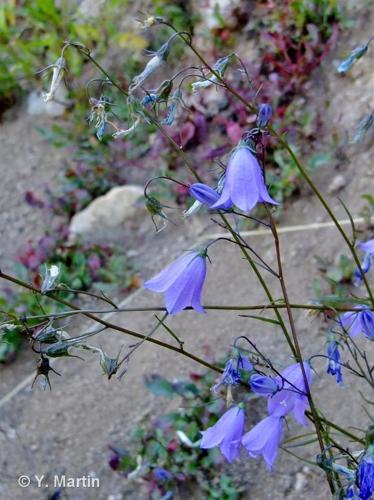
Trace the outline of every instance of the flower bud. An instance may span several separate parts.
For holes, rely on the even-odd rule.
[[[189,191],[192,196],[197,200],[203,204],[209,207],[215,203],[219,198],[219,194],[213,189],[209,186],[202,183],[195,183],[190,186]]]
[[[272,106],[264,103],[260,105],[259,112],[257,118],[257,124],[258,128],[262,129],[266,127],[268,123],[272,116]]]
[[[255,374],[250,377],[250,384],[252,391],[257,394],[266,396],[274,394],[276,392],[280,389],[277,381],[273,377],[260,375],[259,374]]]

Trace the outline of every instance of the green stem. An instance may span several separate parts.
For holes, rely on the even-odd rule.
[[[339,222],[331,208],[324,198],[306,170],[296,156],[288,142],[279,133],[275,131],[273,127],[269,126],[268,129],[272,134],[286,150],[295,163],[299,171],[305,180],[319,200],[325,209],[346,243],[361,274],[373,308],[374,308],[374,297],[369,284],[365,275],[363,272],[360,260],[355,249],[348,236]],[[257,107],[248,102],[228,83],[217,73],[193,46],[190,41],[186,39],[183,35],[180,35],[186,44],[215,77],[223,84],[227,91],[228,91],[244,104],[252,113],[257,113]],[[171,24],[165,23],[175,31],[177,31]]]
[[[60,313],[56,313],[41,315],[25,316],[26,320],[42,319],[47,317],[54,318],[60,318],[66,316],[87,312],[97,314],[132,312],[165,312],[166,308],[161,306],[159,307],[132,307],[98,310],[100,309],[81,309],[77,311],[65,311]],[[204,309],[215,311],[260,311],[284,309],[288,306],[283,303],[281,304],[262,304],[254,306],[215,305],[203,305]],[[307,310],[325,312],[325,311],[340,312],[360,312],[366,310],[374,310],[373,308],[364,308],[366,309],[347,307],[333,307],[305,304],[297,304],[291,303],[288,305],[291,309],[302,310]],[[16,320],[17,317],[5,311],[0,310],[0,314],[4,314]],[[193,307],[187,307],[185,311],[193,311]]]
[[[306,373],[302,354],[298,339],[294,320],[292,310],[289,305],[289,301],[287,289],[284,276],[281,255],[280,242],[275,221],[270,210],[266,207],[267,209],[275,245],[276,255],[278,266],[278,271],[279,279],[285,303],[293,341],[294,348],[296,348],[292,351],[296,353],[296,359],[300,366],[304,382],[305,389],[310,407],[317,436],[321,452],[323,453],[325,449],[324,436],[325,432],[320,420],[311,392]],[[334,494],[335,489],[331,473],[326,470],[326,476],[332,493]]]
[[[358,437],[345,429],[334,423],[322,416],[319,416],[319,418],[325,425],[330,427],[336,430],[343,435],[344,435],[349,438],[353,441],[361,444],[365,444],[365,439],[361,438]],[[308,418],[312,421],[313,421],[313,417],[311,413],[312,412],[307,411],[306,414]]]
[[[274,300],[270,291],[266,283],[257,267],[244,247],[241,247],[241,251],[251,267],[264,290],[270,302],[274,303]],[[274,309],[275,314],[280,325],[282,329],[288,344],[292,352],[296,357],[296,352],[293,344],[284,322],[282,317],[278,310],[279,309]],[[231,227],[227,220],[225,215],[221,214],[221,217],[235,240],[239,243],[240,241],[235,231]]]
[[[371,302],[373,309],[374,307],[374,297],[367,279],[362,269],[361,263],[356,251],[348,236],[339,222],[331,208],[315,184],[306,170],[301,164],[287,141],[272,128],[270,128],[271,133],[277,138],[280,143],[287,151],[295,163],[298,169],[325,209],[337,228],[347,245],[352,255],[356,265],[360,272]]]
[[[153,338],[147,338],[147,336],[112,323],[101,318],[87,311],[81,311],[79,307],[76,305],[53,294],[48,294],[48,298],[65,306],[71,309],[82,313],[82,315],[108,328],[151,343],[155,344],[159,346],[178,353],[210,369],[219,373],[223,373],[222,369],[204,360],[185,350]],[[33,286],[19,279],[5,273],[0,270],[0,279],[3,279],[41,295],[41,291]]]

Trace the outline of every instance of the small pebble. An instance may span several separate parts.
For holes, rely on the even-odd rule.
[[[342,175],[340,174],[335,176],[329,186],[328,190],[329,194],[337,193],[345,187],[347,183],[346,178]]]

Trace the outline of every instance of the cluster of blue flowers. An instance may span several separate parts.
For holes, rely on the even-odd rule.
[[[339,316],[337,322],[342,331],[342,340],[346,335],[349,338],[353,339],[358,335],[362,333],[368,339],[374,341],[374,313],[365,305],[360,305],[355,307],[358,311],[349,311]],[[328,339],[326,352],[327,364],[327,373],[336,377],[337,384],[342,384],[343,380],[342,368],[344,364],[341,359],[340,349],[343,345],[343,341],[338,341],[335,335],[330,334],[330,338]]]
[[[218,447],[226,459],[231,463],[240,455],[241,448],[245,449],[249,457],[263,456],[269,470],[273,467],[282,437],[285,417],[292,414],[294,419],[303,426],[307,425],[305,413],[309,406],[308,393],[311,378],[310,363],[303,362],[304,371],[299,363],[290,366],[277,376],[269,376],[257,373],[249,360],[239,354],[228,361],[220,381],[212,388],[215,392],[222,384],[228,387],[229,400],[232,405],[231,387],[242,383],[241,370],[249,372],[249,382],[252,392],[267,398],[268,415],[245,434],[245,414],[244,403],[235,404],[226,411],[214,426],[202,431],[201,448],[206,449]],[[241,141],[231,154],[225,171],[215,189],[200,182],[189,185],[189,192],[195,199],[197,205],[203,205],[209,209],[229,212],[236,208],[247,214],[259,203],[278,204],[270,196],[266,187],[261,166],[251,148],[245,141]],[[205,312],[201,298],[207,271],[207,249],[188,251],[143,285],[146,289],[165,294],[165,305],[169,314],[175,314],[189,307],[201,313]],[[366,305],[359,305],[356,311],[347,312],[339,316],[337,322],[341,330],[340,336],[347,336],[352,339],[361,333],[370,340],[374,340],[374,313]],[[355,483],[350,485],[346,491],[346,498],[366,499],[371,497],[374,486],[374,458],[366,452],[360,463]],[[330,334],[326,349],[327,373],[335,377],[338,384],[342,384],[344,363],[341,358],[341,349],[344,343],[336,334]],[[374,239],[357,246],[365,253],[361,268],[364,274],[369,271],[374,254]],[[257,117],[260,128],[272,115],[267,107],[262,107],[262,115]],[[361,284],[363,276],[360,270],[355,269],[355,285]]]
[[[192,184],[189,189],[190,193],[196,200],[212,210],[229,210],[234,206],[245,212],[251,211],[257,203],[269,203],[275,205],[279,204],[270,197],[265,184],[263,173],[256,157],[245,143],[241,142],[234,150],[229,159],[222,185],[222,189],[216,190],[202,183]],[[152,291],[165,294],[165,305],[169,314],[175,314],[188,307],[192,307],[198,312],[205,312],[201,302],[201,295],[206,275],[206,250],[202,251],[190,251],[180,257],[158,274],[144,283],[144,287]],[[269,110],[263,121],[269,118]]]
[[[275,377],[270,377],[254,373],[250,378],[250,384],[252,391],[267,398],[268,416],[262,420],[248,432],[244,434],[245,426],[245,412],[243,403],[233,406],[219,419],[215,425],[202,432],[201,448],[208,449],[218,447],[226,459],[231,463],[239,456],[241,445],[247,452],[249,457],[256,457],[262,455],[270,471],[276,457],[283,431],[283,422],[285,417],[292,413],[296,421],[302,425],[306,426],[305,412],[308,407],[307,389],[304,383],[304,375],[300,364],[296,363],[288,367],[280,374]],[[229,360],[222,378],[221,382],[238,384],[241,376],[236,372],[235,377],[232,376],[232,360]],[[304,361],[303,365],[308,384],[311,384],[311,372],[310,365]],[[253,371],[253,365],[247,360],[245,364],[247,371]]]

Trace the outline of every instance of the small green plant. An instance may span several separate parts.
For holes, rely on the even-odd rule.
[[[111,447],[112,453],[109,462],[111,468],[128,477],[142,478],[148,484],[150,499],[171,498],[179,492],[193,497],[196,492],[204,498],[226,500],[234,500],[240,497],[240,488],[230,476],[225,473],[222,460],[217,450],[204,450],[199,447],[202,426],[214,425],[224,409],[225,401],[212,393],[211,388],[214,383],[214,376],[210,373],[202,375],[192,373],[189,380],[172,382],[158,375],[147,376],[144,383],[152,393],[169,399],[180,398],[177,410],[155,418],[151,427],[139,426],[133,433],[132,437],[138,446],[137,452],[131,453],[117,447]]]
[[[128,0],[112,0],[106,4],[105,10],[100,16],[100,22],[92,23],[85,13],[84,15],[75,1],[67,0],[23,0],[19,1],[5,0],[0,6],[0,43],[4,47],[0,54],[0,113],[14,103],[15,99],[22,91],[35,77],[35,72],[55,62],[59,55],[62,40],[78,40],[82,43],[89,43],[94,44],[96,53],[100,56],[104,54],[110,42],[120,44],[126,34],[118,25],[119,14],[126,6]],[[72,52],[69,56],[69,73],[77,78],[84,72],[80,59],[76,54]],[[134,40],[135,35],[127,33],[127,46],[135,45],[139,48],[141,37],[137,37],[137,46]]]
[[[106,294],[118,290],[128,290],[139,287],[139,281],[129,260],[118,248],[112,245],[87,245],[75,244],[67,245],[64,240],[66,234],[62,232],[55,239],[47,234],[34,243],[30,242],[15,264],[16,275],[21,279],[31,283],[39,289],[42,284],[42,277],[46,269],[53,265],[58,267],[59,272],[57,287],[60,299],[72,300],[78,292],[91,290]],[[47,297],[29,293],[12,288],[0,290],[0,363],[5,363],[13,361],[22,346],[22,325],[16,328],[10,328],[6,326],[11,318],[18,315],[38,315],[53,312],[51,304]]]
[[[24,336],[25,328],[20,321],[13,322],[15,317],[26,315],[37,315],[41,313],[52,313],[59,309],[59,306],[54,305],[45,297],[41,297],[35,294],[17,290],[13,287],[0,289],[0,363],[9,363],[14,361],[22,347],[23,339],[27,338]],[[37,321],[32,321],[28,325],[29,331]]]
[[[270,191],[274,198],[280,201],[284,201],[300,193],[303,184],[302,182],[302,178],[293,159],[288,157],[286,152],[282,150],[275,150],[268,158],[269,163],[275,168],[271,170],[270,169],[267,178],[267,180],[270,186]],[[320,153],[311,156],[309,160],[306,164],[309,173],[312,173],[319,168],[325,165],[330,161],[332,157],[331,153]],[[297,151],[297,147],[293,146],[295,151]]]
[[[314,256],[320,273],[321,279],[316,278],[313,283],[314,292],[318,302],[332,307],[340,305],[347,302],[347,298],[350,294],[350,290],[353,284],[354,273],[355,267],[351,260],[345,255],[340,255],[334,263],[331,262],[319,256]]]

